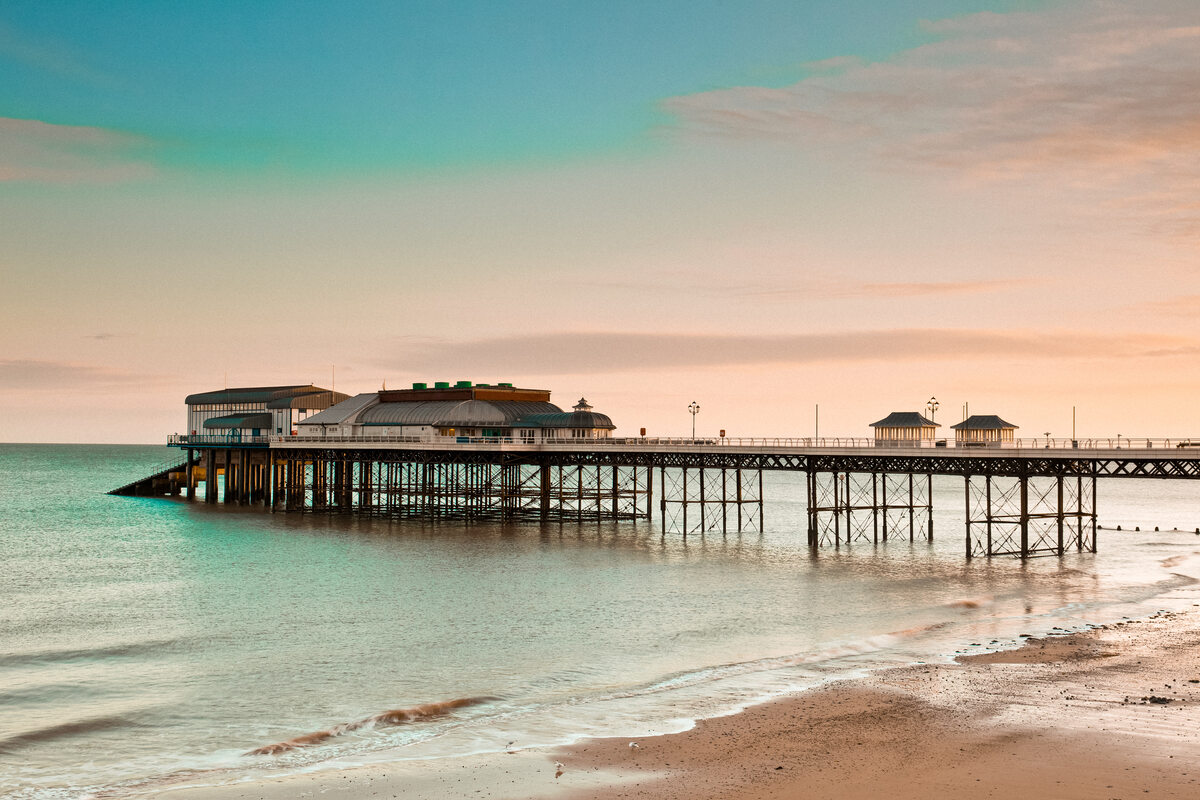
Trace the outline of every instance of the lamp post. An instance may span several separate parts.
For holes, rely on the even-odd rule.
[[[930,416],[930,421],[934,423],[936,411],[940,405],[936,399],[936,397],[931,397],[926,406]]]
[[[697,402],[694,401],[687,407],[692,416],[692,440],[695,441],[695,426],[696,422],[695,418],[701,408]]]
[[[1044,435],[1046,438],[1046,448],[1049,449],[1050,445],[1050,432],[1045,432]]]

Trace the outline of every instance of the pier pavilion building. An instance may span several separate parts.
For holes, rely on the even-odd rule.
[[[926,418],[918,412],[893,412],[885,418],[869,425],[874,429],[875,446],[911,447],[932,445],[936,437],[936,432],[940,425]]]
[[[1010,445],[1014,442],[1014,432],[1018,427],[1002,419],[996,415],[972,415],[965,420],[950,427],[955,431],[956,446],[991,446],[995,447]]]
[[[229,388],[189,395],[185,400],[187,407],[187,428],[191,436],[258,436],[291,434],[299,422],[350,397],[345,394],[310,385]]]
[[[584,439],[609,438],[615,427],[608,416],[597,412],[582,398],[570,413],[551,403],[549,390],[517,388],[509,384],[473,384],[469,381],[461,381],[452,386],[447,382],[436,383],[431,389],[426,383],[415,383],[410,390],[384,390],[357,395],[300,422],[296,432],[301,436],[320,437],[397,436],[427,438],[438,437],[499,439],[533,443],[555,439]]]

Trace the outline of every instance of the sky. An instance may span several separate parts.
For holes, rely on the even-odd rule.
[[[446,379],[547,388],[565,409],[583,395],[625,434],[687,435],[695,400],[699,435],[798,436],[824,435],[870,436],[869,422],[939,400],[936,421],[948,426],[969,412],[1000,415],[1033,436],[1076,436],[1200,436],[1200,4],[1190,0],[874,0],[711,2],[59,2],[5,0],[0,22],[0,441],[155,443],[185,428],[185,395],[223,387],[313,383],[351,394]]]

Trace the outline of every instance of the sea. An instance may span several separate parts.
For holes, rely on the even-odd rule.
[[[1023,636],[1049,635],[1200,604],[1200,481],[1100,480],[1098,489],[1099,551],[1035,559],[965,558],[963,481],[934,478],[935,540],[808,549],[802,474],[764,473],[764,530],[760,533],[662,534],[656,522],[527,523],[394,521],[278,513],[171,499],[108,496],[105,492],[147,474],[175,454],[162,446],[0,445],[0,796],[21,799],[135,796],[172,786],[201,786],[384,761],[443,758],[565,743],[596,736],[642,737],[688,729],[698,719],[729,714],[774,697],[894,665],[949,660],[958,654],[1017,646]]]

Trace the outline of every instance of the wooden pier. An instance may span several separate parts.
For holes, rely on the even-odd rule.
[[[812,548],[933,539],[932,476],[958,476],[964,483],[966,557],[1008,555],[1024,557],[1096,550],[1098,479],[1200,479],[1200,448],[1172,440],[1078,441],[1027,440],[986,447],[878,447],[863,439],[609,439],[523,443],[509,439],[387,436],[329,437],[276,436],[226,442],[212,436],[175,436],[169,443],[186,451],[182,490],[192,500],[203,482],[204,501],[255,506],[288,513],[341,513],[388,517],[572,521],[639,520],[654,522],[665,533],[745,532],[763,530],[763,471],[791,471],[805,474],[808,542]],[[162,482],[150,482],[150,493],[165,494]],[[115,494],[140,494],[125,487]]]

